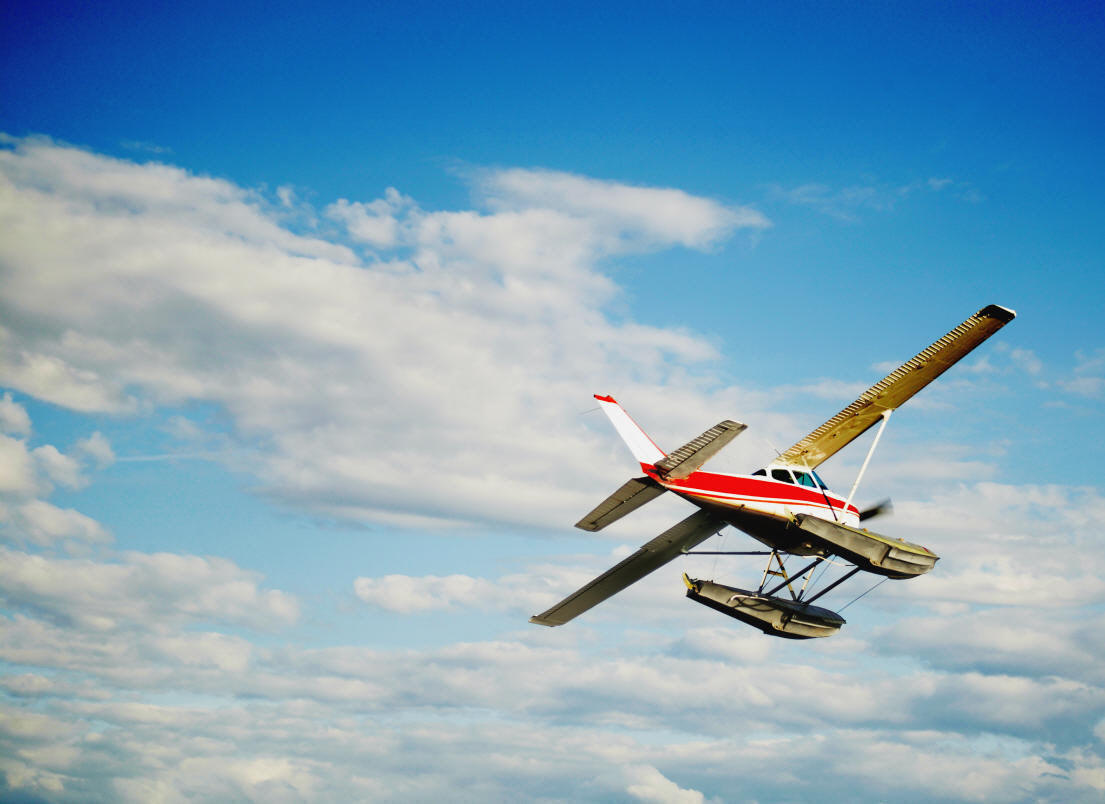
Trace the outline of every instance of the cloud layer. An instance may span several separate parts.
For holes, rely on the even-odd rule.
[[[0,151],[0,224],[9,235],[0,244],[1,383],[77,412],[131,413],[188,401],[214,403],[229,413],[240,443],[253,449],[250,467],[277,496],[339,516],[381,520],[492,520],[538,524],[578,503],[570,487],[551,491],[542,480],[550,466],[573,466],[581,488],[601,449],[577,414],[596,390],[653,391],[674,372],[716,355],[706,341],[678,331],[611,320],[602,312],[615,287],[597,267],[605,257],[679,245],[707,249],[739,229],[768,225],[761,214],[668,189],[635,187],[546,171],[481,172],[477,184],[488,198],[486,210],[430,212],[393,190],[372,203],[338,201],[325,211],[317,233],[294,234],[283,225],[288,209],[222,180],[192,176],[174,167],[117,160],[31,138]],[[709,384],[700,378],[671,400],[702,409],[693,392]]]
[[[741,229],[768,225],[758,212],[665,188],[636,187],[549,171],[512,169],[474,173],[475,210],[431,211],[394,189],[371,201],[340,200],[316,213],[284,189],[273,198],[164,165],[132,163],[30,138],[0,149],[0,381],[10,391],[0,398],[0,794],[57,801],[310,800],[491,800],[700,802],[734,800],[1099,801],[1105,789],[1105,681],[1100,666],[1104,569],[1091,537],[1105,526],[1105,502],[1096,487],[1002,482],[983,453],[962,454],[925,444],[904,468],[893,533],[930,545],[945,558],[931,577],[885,586],[852,610],[843,634],[815,645],[772,640],[682,601],[677,572],[651,577],[567,629],[530,628],[524,618],[581,584],[669,521],[669,500],[610,530],[619,548],[521,560],[503,572],[407,575],[348,565],[336,613],[222,556],[136,550],[114,542],[110,527],[59,499],[95,486],[125,451],[97,430],[96,415],[142,417],[163,407],[203,402],[226,416],[229,432],[207,433],[200,418],[174,420],[180,449],[211,449],[285,503],[354,520],[392,523],[391,536],[416,523],[539,525],[572,521],[616,486],[629,463],[604,428],[580,414],[592,391],[621,389],[639,403],[659,441],[679,442],[738,409],[765,430],[795,433],[792,417],[771,411],[772,393],[720,386],[701,369],[717,356],[708,341],[680,330],[612,320],[605,307],[617,294],[610,260],[664,247],[712,249]],[[36,429],[23,395],[67,408],[85,428],[65,445]],[[837,379],[803,389],[805,398],[854,393]],[[353,625],[359,638],[323,639],[328,617]],[[1078,371],[1094,377],[1101,361],[1090,355]],[[1032,355],[1006,356],[1032,374]]]

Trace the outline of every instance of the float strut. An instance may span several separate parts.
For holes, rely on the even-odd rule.
[[[791,583],[791,581],[799,578],[807,572],[815,567],[825,559],[822,557],[818,557],[810,564],[797,573],[787,577],[784,571],[784,581],[764,594],[768,597],[772,595],[783,587]]]
[[[811,603],[819,598],[853,576],[861,570],[861,568],[857,566],[839,579],[822,590],[807,600],[806,603]]]

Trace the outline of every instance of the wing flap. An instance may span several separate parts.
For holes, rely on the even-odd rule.
[[[632,478],[578,522],[574,527],[593,532],[598,531],[630,513],[664,493],[666,489],[654,480],[646,476],[638,478]]]
[[[665,478],[674,479],[682,479],[692,474],[747,428],[745,424],[726,419],[654,464],[662,472]]]
[[[706,511],[698,511],[644,545],[636,552],[544,612],[529,619],[531,623],[552,626],[562,625],[678,557],[684,551],[701,543],[724,527],[726,523]]]
[[[864,392],[857,400],[781,454],[776,463],[811,469],[815,468],[878,422],[885,412],[899,407],[1015,317],[1015,312],[997,305],[988,305]]]

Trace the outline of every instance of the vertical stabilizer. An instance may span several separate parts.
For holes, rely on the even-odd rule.
[[[634,456],[639,462],[648,466],[654,465],[666,456],[611,396],[596,395],[595,398],[604,412],[611,421],[618,433],[625,442]]]

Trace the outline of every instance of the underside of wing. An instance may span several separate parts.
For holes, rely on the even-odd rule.
[[[636,552],[541,614],[531,617],[530,622],[550,626],[562,625],[678,557],[686,550],[699,544],[722,529],[726,523],[707,511],[698,511],[644,545]]]
[[[667,489],[647,476],[629,480],[577,523],[575,527],[588,531],[597,531],[618,520],[664,493]]]
[[[991,304],[978,312],[867,390],[854,402],[780,455],[776,463],[811,469],[815,468],[878,422],[886,413],[899,407],[1015,317],[1014,311]]]

